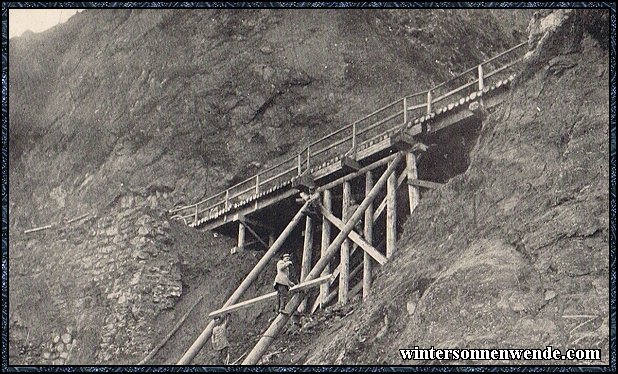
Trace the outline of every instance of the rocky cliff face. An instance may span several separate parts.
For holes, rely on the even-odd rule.
[[[200,295],[206,295],[184,328],[154,361],[158,363],[174,363],[204,327],[203,315],[219,306],[259,258],[259,252],[228,256],[231,241],[166,222],[165,210],[177,204],[188,203],[209,195],[296,151],[307,141],[342,126],[403,95],[423,89],[515,44],[520,28],[503,21],[520,18],[478,10],[294,11],[296,10],[87,10],[48,32],[10,40],[10,186],[10,303],[11,363],[137,363]],[[268,305],[240,313],[232,334],[234,353],[242,354],[268,319]],[[269,273],[247,295],[263,294],[271,289]],[[54,229],[23,235],[24,229],[56,222]],[[59,349],[55,336],[71,333],[70,348]],[[88,218],[66,225],[66,221],[88,212]],[[198,357],[195,363],[210,363],[207,352]]]

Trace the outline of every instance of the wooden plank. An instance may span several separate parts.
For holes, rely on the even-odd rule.
[[[341,245],[340,258],[340,274],[338,298],[338,302],[343,305],[347,304],[348,300],[350,263],[350,241],[346,238]],[[349,181],[343,182],[342,215],[346,221],[350,215],[349,209],[351,205],[351,185]]]
[[[212,318],[249,307],[257,303],[268,300],[273,299],[277,296],[277,292],[273,292],[251,299],[235,304],[227,306],[215,311],[211,312],[208,316]],[[325,282],[329,282],[331,278],[331,274],[305,282],[290,288],[290,292],[293,293],[303,291],[320,285]]]
[[[406,161],[407,163],[406,168],[407,176],[407,180],[410,181],[416,180],[418,176],[417,167],[417,163],[416,156],[412,152],[406,153]],[[410,213],[412,213],[418,205],[420,200],[420,194],[418,188],[408,182],[408,189],[409,201]]]
[[[397,217],[396,192],[397,188],[396,185],[397,179],[394,173],[389,176],[387,183],[387,202],[386,239],[386,257],[390,259],[396,250],[397,222]]]
[[[321,249],[320,253],[321,257],[322,257],[330,244],[331,234],[331,226],[328,220],[323,220],[322,224],[321,243]],[[326,210],[330,212],[332,209],[332,199],[330,190],[325,190],[323,193],[323,205]],[[321,301],[318,304],[323,306],[323,304],[328,296],[329,292],[329,283],[325,283],[321,285],[320,292],[320,296],[317,298]],[[330,271],[330,264],[327,264],[323,270],[322,275],[328,274]]]
[[[442,187],[443,185],[442,183],[438,183],[424,180],[414,179],[409,179],[407,183],[410,186],[420,187],[430,189],[434,189]]]
[[[375,248],[369,244],[358,234],[352,230],[348,236],[352,240],[362,249],[375,259],[379,263],[383,265],[387,262],[387,258],[383,255]],[[331,213],[327,211],[320,205],[320,210],[325,218],[329,221],[336,227],[340,230],[346,225],[343,222]]]
[[[310,272],[312,263],[313,237],[313,221],[311,217],[307,215],[306,219],[305,232],[302,261],[301,264],[301,271],[300,282],[304,281],[306,275]],[[298,313],[303,313],[307,306],[307,300],[305,299],[301,304],[298,309]]]
[[[369,253],[363,252],[363,300],[367,300],[369,296],[369,290],[371,289],[372,281],[372,277],[373,261]],[[364,238],[367,243],[371,245],[373,244],[373,204],[370,204],[365,212],[364,225]],[[366,175],[365,186],[365,194],[367,195],[373,186],[373,175],[371,171],[368,171]]]

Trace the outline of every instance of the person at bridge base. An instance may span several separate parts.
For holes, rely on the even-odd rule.
[[[282,259],[277,262],[277,274],[273,286],[277,292],[278,300],[278,313],[285,313],[284,309],[289,299],[289,289],[295,285],[291,282],[289,278],[289,269],[292,264],[290,255],[286,253],[282,255]]]
[[[217,360],[216,364],[221,365],[229,365],[229,349],[228,332],[227,330],[229,318],[229,314],[226,314],[224,318],[220,316],[215,317],[215,325],[213,328],[211,337],[213,349],[217,352]]]

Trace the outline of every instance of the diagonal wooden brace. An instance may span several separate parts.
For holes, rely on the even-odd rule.
[[[350,231],[348,237],[379,263],[383,265],[387,262],[387,258],[383,255],[376,249],[368,243],[358,234],[354,231]],[[324,217],[340,230],[344,228],[346,224],[327,210],[318,202],[314,203],[318,206],[320,211]]]
[[[245,220],[239,219],[240,224],[241,224],[259,241],[267,250],[270,246],[253,230]]]

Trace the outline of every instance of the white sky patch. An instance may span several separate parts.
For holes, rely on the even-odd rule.
[[[29,30],[36,33],[44,31],[58,24],[66,22],[67,20],[81,9],[9,9],[9,38],[19,36],[26,31]]]

